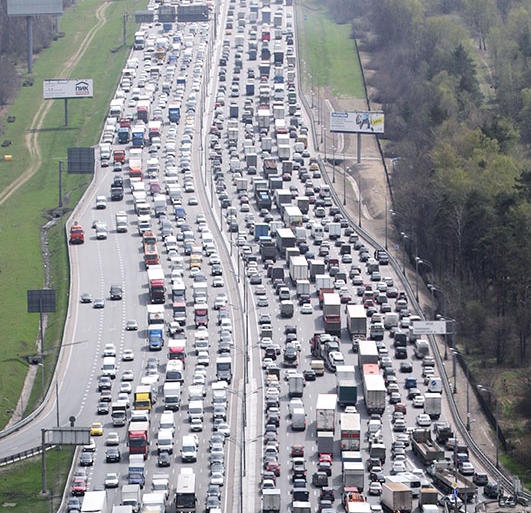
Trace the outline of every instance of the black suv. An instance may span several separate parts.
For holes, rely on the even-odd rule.
[[[501,485],[499,483],[495,482],[491,482],[484,486],[483,491],[485,496],[490,499],[497,499],[498,497],[499,496],[503,494],[503,489]]]

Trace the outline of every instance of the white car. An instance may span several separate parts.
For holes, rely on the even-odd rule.
[[[265,357],[267,358],[263,358],[262,363],[262,368],[266,370],[267,370],[268,366],[274,364],[274,362],[271,358]]]
[[[266,390],[265,395],[265,399],[268,400],[272,400],[279,399],[279,397],[280,393],[278,389],[273,387],[268,387]]]
[[[195,385],[205,385],[206,383],[206,377],[202,374],[198,373],[194,373],[192,380],[192,384]]]
[[[392,476],[401,473],[406,472],[406,466],[404,461],[394,461],[390,472]]]
[[[104,483],[105,488],[117,488],[119,485],[120,480],[119,479],[119,475],[116,473],[107,473]]]
[[[226,437],[230,436],[230,428],[229,424],[225,423],[221,423],[217,425],[216,431],[223,434]]]
[[[311,304],[310,303],[306,303],[302,305],[301,310],[301,314],[312,314],[313,312],[313,308]]]
[[[210,484],[222,486],[224,483],[224,477],[223,473],[218,471],[213,471],[210,477]]]
[[[116,348],[114,344],[106,344],[104,348],[103,355],[105,357],[115,357],[116,355]]]
[[[130,403],[129,394],[125,392],[120,392],[118,395],[117,400],[119,401],[123,401],[128,409],[130,407]]]
[[[125,349],[123,352],[122,356],[122,360],[125,361],[133,361],[134,359],[134,353],[132,349]]]
[[[335,372],[337,365],[344,365],[344,358],[343,354],[339,351],[331,351],[328,356],[330,365]]]
[[[273,344],[273,342],[272,338],[268,337],[262,337],[260,341],[260,347],[263,349],[265,349]]]
[[[224,307],[227,305],[228,299],[226,295],[225,294],[221,294],[216,297],[214,305],[214,309],[219,309]]]
[[[130,394],[132,391],[132,386],[130,382],[122,382],[120,385],[120,392],[123,393]]]
[[[381,495],[382,493],[382,486],[380,482],[378,481],[374,481],[370,483],[368,493],[370,495]]]
[[[232,333],[233,329],[232,323],[230,319],[228,318],[222,318],[220,324],[220,330],[226,330]]]
[[[412,405],[415,408],[422,408],[424,407],[425,399],[423,395],[418,395],[413,398]]]
[[[222,287],[225,285],[224,280],[221,276],[215,276],[212,282],[212,286],[215,287]]]
[[[191,421],[191,426],[190,428],[192,432],[199,432],[203,430],[203,422],[201,419],[197,418],[193,418]]]
[[[127,369],[123,371],[121,380],[126,382],[130,382],[134,380],[134,374],[132,370],[131,369]]]
[[[197,358],[197,362],[199,365],[208,366],[210,362],[209,354],[208,351],[199,351],[198,354]]]
[[[423,427],[430,427],[431,425],[431,419],[429,415],[424,413],[417,415],[416,422],[418,426]]]
[[[209,258],[209,265],[220,264],[221,262],[220,256],[216,253],[212,253]]]
[[[134,319],[129,319],[126,324],[126,331],[137,331],[138,329],[138,324],[136,320]]]
[[[115,446],[119,445],[120,441],[119,433],[115,432],[109,432],[106,438],[105,443],[106,446]]]

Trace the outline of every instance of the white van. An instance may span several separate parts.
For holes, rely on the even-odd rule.
[[[295,408],[292,413],[291,417],[292,423],[292,429],[295,431],[301,431],[305,430],[306,426],[306,416],[304,408]]]
[[[174,415],[172,411],[166,410],[161,414],[160,421],[160,430],[165,429],[170,430],[173,434],[175,431],[175,426]]]
[[[298,398],[291,398],[289,404],[289,414],[290,418],[292,417],[295,410],[304,408],[304,405],[302,399]]]
[[[181,456],[183,462],[195,462],[197,459],[197,438],[192,435],[187,435],[182,437]]]
[[[384,324],[384,329],[389,330],[394,327],[398,327],[399,323],[399,317],[398,313],[390,312],[389,312],[384,315],[383,325]]]
[[[204,405],[202,400],[194,400],[189,402],[188,408],[188,412],[190,421],[191,421],[195,418],[197,418],[201,420],[203,420],[204,414]]]
[[[173,439],[173,432],[169,429],[160,429],[158,433],[157,440],[157,449],[159,454],[163,452],[166,452],[172,455],[173,451],[174,442]]]
[[[443,389],[442,380],[440,377],[432,377],[429,379],[428,388],[428,392],[431,393],[442,393]]]
[[[104,376],[108,376],[112,378],[113,380],[116,376],[116,358],[114,357],[105,357],[103,360],[102,370]]]
[[[415,355],[418,359],[422,359],[426,356],[428,356],[430,352],[430,348],[429,341],[425,339],[417,339],[415,342],[414,351]]]

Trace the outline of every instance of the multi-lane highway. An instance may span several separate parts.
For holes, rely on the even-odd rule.
[[[85,243],[70,246],[72,273],[71,298],[65,344],[58,369],[60,406],[51,404],[35,423],[0,443],[6,454],[32,446],[39,428],[55,426],[56,414],[62,427],[74,416],[76,426],[89,426],[97,420],[103,423],[103,435],[94,437],[94,463],[87,467],[87,491],[103,488],[108,472],[118,473],[118,487],[107,489],[108,504],[120,505],[120,488],[129,482],[128,424],[116,428],[100,403],[108,396],[111,406],[122,392],[133,405],[136,387],[151,380],[156,400],[151,409],[144,493],[149,493],[157,471],[169,474],[170,493],[164,505],[174,512],[177,481],[183,468],[191,468],[196,476],[197,510],[205,508],[209,489],[222,469],[222,500],[209,502],[209,510],[261,511],[264,469],[277,469],[273,487],[281,490],[282,511],[292,503],[291,447],[303,445],[310,511],[318,509],[321,490],[310,482],[319,462],[316,440],[316,405],[319,394],[336,392],[336,375],[327,363],[324,375],[305,382],[302,398],[307,428],[295,432],[290,424],[287,370],[282,363],[288,331],[293,331],[299,361],[291,370],[301,373],[312,368],[311,337],[325,328],[316,283],[309,284],[309,304],[299,304],[296,286],[289,276],[289,262],[282,248],[274,251],[276,262],[266,262],[256,232],[259,226],[276,247],[278,229],[292,228],[299,251],[309,259],[324,259],[330,272],[331,288],[345,298],[340,309],[342,328],[338,342],[345,364],[355,366],[363,461],[368,460],[369,441],[364,437],[369,416],[363,400],[358,358],[346,327],[346,305],[366,302],[360,285],[377,287],[385,298],[371,312],[374,322],[381,311],[395,311],[401,279],[390,265],[380,265],[380,276],[369,273],[349,221],[336,213],[310,140],[311,127],[297,99],[293,7],[285,4],[243,0],[215,5],[211,23],[142,25],[115,96],[120,106],[113,123],[106,122],[99,154],[110,150],[110,163],[100,159],[94,183],[74,215],[85,231]],[[174,414],[175,427],[170,465],[161,468],[157,449],[171,336],[166,332],[173,320],[174,284],[181,280],[186,287],[185,364],[180,407]],[[150,210],[148,223],[154,234],[165,283],[165,343],[160,351],[150,350],[147,308],[151,300],[140,216],[146,202]],[[415,409],[404,388],[406,377],[416,376],[420,395],[425,393],[422,360],[414,358],[411,343],[406,348],[412,372],[401,372],[388,329],[378,351],[396,371],[396,381],[406,430],[415,428],[422,405]],[[232,381],[228,384],[226,421],[219,429],[227,434],[218,463],[212,464],[209,448],[215,428],[212,384],[218,381],[216,361],[223,346],[231,357]],[[183,463],[180,453],[183,437],[192,434],[190,386],[205,384],[203,427],[197,430],[198,454],[196,462]],[[199,324],[194,315],[194,285],[207,281],[208,355],[198,355],[194,345]],[[394,473],[390,449],[398,434],[392,423],[395,409],[386,396],[380,437],[388,451],[382,474]],[[335,490],[335,507],[340,507],[343,482],[337,423],[329,484]],[[109,393],[98,389],[107,344],[113,344],[116,352],[116,375]],[[146,125],[141,144],[117,142],[119,120],[130,119],[129,135],[132,139],[147,101]],[[280,300],[267,267],[283,273],[294,316],[282,317]],[[106,463],[108,433],[118,432],[121,462]],[[427,480],[420,463],[407,448],[404,468]],[[111,185],[119,175],[124,179],[124,199],[111,201]],[[260,331],[268,323],[273,344],[278,344],[278,354],[268,352]],[[285,205],[310,205],[298,218],[287,220]],[[121,210],[127,214],[127,232],[117,232],[115,215]],[[113,150],[126,150],[124,167],[113,166]],[[275,365],[280,368],[279,382],[271,387],[265,381],[266,375],[276,372]],[[172,102],[180,104],[180,121],[169,121]],[[122,299],[110,300],[110,285],[122,287]],[[339,236],[348,258],[329,236],[339,227]],[[256,190],[262,182],[271,200],[271,207]],[[132,176],[140,158],[142,182]],[[106,208],[97,208],[96,196],[106,196]],[[451,418],[444,400],[440,419]],[[126,330],[129,320],[136,320],[139,330]],[[330,247],[317,243],[320,230]],[[134,353],[133,360],[122,360],[127,349]],[[195,265],[192,255],[197,245],[201,248]],[[375,249],[365,242],[366,251],[371,258]],[[92,302],[81,302],[82,294],[90,294]],[[103,142],[111,130],[111,148]],[[217,309],[224,293],[227,306]],[[407,319],[400,321],[404,332],[408,331]],[[367,498],[377,508],[378,496]],[[347,274],[342,284],[336,273]],[[163,121],[159,129],[150,121]],[[371,480],[365,476],[365,492]],[[94,307],[102,299],[103,308]]]

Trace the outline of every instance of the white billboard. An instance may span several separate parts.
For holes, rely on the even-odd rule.
[[[43,99],[78,98],[93,98],[93,79],[45,79],[43,82]]]
[[[412,323],[413,333],[419,335],[431,335],[446,334],[447,332],[446,321],[416,321]]]
[[[7,0],[7,11],[9,16],[21,16],[44,15],[61,15],[63,12],[63,4],[62,0]]]
[[[344,112],[334,111],[330,113],[330,131],[333,132],[358,133],[370,133],[384,134],[384,113],[380,111],[364,111]]]

